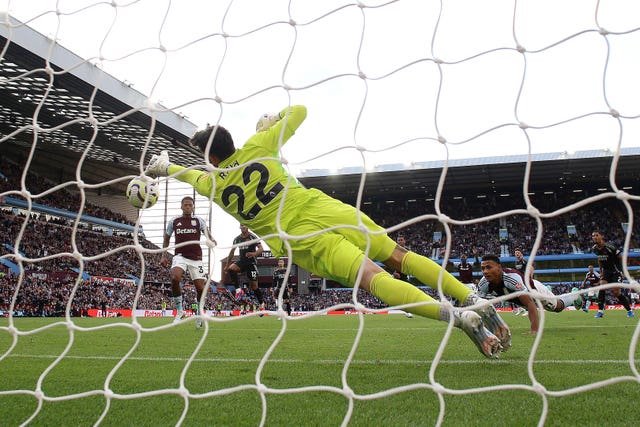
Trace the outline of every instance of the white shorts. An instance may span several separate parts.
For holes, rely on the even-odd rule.
[[[173,257],[172,262],[172,268],[176,267],[180,268],[184,271],[188,271],[190,276],[192,280],[202,279],[206,280],[207,274],[202,260],[192,260],[184,257],[178,254]]]
[[[536,286],[536,290],[541,296],[539,299],[542,305],[546,311],[554,312],[558,304],[558,299],[548,299],[544,297],[547,296],[553,297],[555,296],[552,291],[550,291],[547,287],[543,285],[544,286]]]
[[[560,301],[562,301],[564,309],[574,304],[574,302],[577,298],[577,294],[572,294],[570,293],[562,297],[558,297],[550,290],[546,286],[542,285],[543,286],[536,285],[536,289],[540,295],[539,299],[542,305],[546,311],[555,312],[558,307]]]

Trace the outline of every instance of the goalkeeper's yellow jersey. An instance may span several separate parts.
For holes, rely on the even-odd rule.
[[[280,224],[285,230],[288,222],[296,216],[304,206],[307,199],[307,191],[295,177],[289,175],[281,163],[279,151],[280,147],[286,143],[306,117],[306,107],[299,105],[286,108],[281,112],[282,119],[269,129],[254,135],[239,149],[231,156],[217,166],[227,170],[215,172],[214,180],[210,174],[203,174],[199,177],[195,186],[197,192],[209,198],[213,192],[213,201],[244,225],[266,240],[269,246],[273,248],[268,235],[278,234],[276,222],[282,199],[286,195],[280,218]]]

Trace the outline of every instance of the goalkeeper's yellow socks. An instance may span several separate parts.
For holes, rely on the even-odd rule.
[[[424,302],[429,302],[433,303],[403,309],[407,311],[422,316],[437,320],[442,320],[440,303],[423,292],[423,291],[409,283],[394,278],[388,273],[383,271],[376,274],[372,279],[370,285],[370,292],[375,296],[386,303],[391,306],[397,306],[411,303]]]
[[[401,267],[401,272],[407,275],[411,275],[417,278],[420,282],[433,288],[437,289],[439,275],[442,267],[430,259],[412,252],[407,252],[402,260]],[[473,292],[455,278],[455,277],[445,270],[443,273],[442,284],[442,289],[444,293],[462,302]]]

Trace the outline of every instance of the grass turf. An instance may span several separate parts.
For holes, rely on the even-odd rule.
[[[433,360],[446,333],[446,324],[417,317],[408,319],[401,315],[365,315],[359,341],[359,316],[320,316],[284,322],[268,316],[209,322],[208,327],[197,331],[192,320],[173,327],[169,318],[140,319],[132,328],[131,319],[72,318],[72,323],[64,323],[64,319],[16,318],[10,332],[8,319],[0,319],[0,417],[6,427],[28,422],[34,426],[88,426],[100,421],[102,426],[228,425],[259,426],[264,412],[267,426],[339,426],[346,418],[351,426],[391,425],[406,426],[435,425],[442,416],[444,426],[536,426],[542,418],[546,425],[633,425],[640,383],[629,357],[639,358],[638,348],[632,348],[632,339],[638,325],[636,319],[627,319],[625,311],[608,311],[602,320],[577,310],[555,314],[546,312],[544,329],[535,354],[531,354],[536,337],[522,334],[529,329],[528,318],[502,313],[512,329],[513,348],[498,360],[486,360],[462,332],[454,329],[438,363]]]

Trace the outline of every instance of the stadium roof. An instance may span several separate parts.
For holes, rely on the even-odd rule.
[[[562,152],[531,155],[531,167],[529,179],[528,192],[571,191],[588,190],[593,191],[612,191],[609,178],[616,154],[608,149],[581,151],[573,153]],[[449,160],[443,191],[449,197],[458,195],[515,192],[522,194],[528,155],[513,155]],[[404,164],[382,165],[367,174],[363,200],[408,199],[431,198],[435,196],[445,162],[434,161]],[[306,185],[319,188],[348,202],[355,201],[361,178],[362,168],[350,168],[331,173],[327,170],[310,170],[301,172],[300,180]],[[616,185],[632,194],[640,194],[640,147],[621,149],[614,176]]]
[[[102,71],[94,64],[81,58],[25,25],[11,18],[11,28],[0,23],[0,142],[2,154],[23,164],[34,144],[33,119],[37,118],[38,137],[30,169],[59,183],[75,179],[76,167],[84,154],[85,158],[80,175],[86,183],[97,184],[130,174],[135,174],[141,159],[145,142],[149,137],[148,152],[152,154],[164,149],[171,150],[185,160],[185,164],[201,164],[201,157],[187,146],[188,138],[196,131],[196,126],[178,114],[158,106],[151,106],[147,97]],[[563,189],[611,189],[609,179],[614,153],[607,150],[536,154],[531,156],[530,192]],[[528,155],[450,160],[444,185],[445,195],[517,191],[521,193]],[[365,200],[428,198],[434,196],[445,164],[440,161],[379,166],[366,174]],[[333,173],[328,170],[306,170],[299,175],[305,185],[319,188],[343,201],[355,202],[363,170],[356,166]],[[640,148],[621,149],[615,175],[618,187],[633,187],[633,193],[638,194]],[[104,192],[122,194],[126,181],[103,187]],[[152,115],[156,120],[151,134]],[[96,133],[93,123],[98,124]]]
[[[164,149],[170,149],[189,161],[197,162],[198,156],[190,151],[187,142],[196,129],[195,125],[174,112],[165,110],[160,106],[151,106],[147,97],[99,69],[96,65],[79,57],[53,41],[11,17],[9,27],[0,22],[0,142],[3,156],[24,161],[32,147],[34,138],[33,123],[34,117],[39,128],[36,148],[31,167],[58,182],[75,179],[75,170],[82,155],[86,155],[81,172],[82,179],[89,183],[98,183],[129,174],[135,174],[143,154],[144,143],[150,138],[148,151],[152,154]],[[152,131],[152,114],[156,120]],[[126,183],[114,186],[121,189]]]

